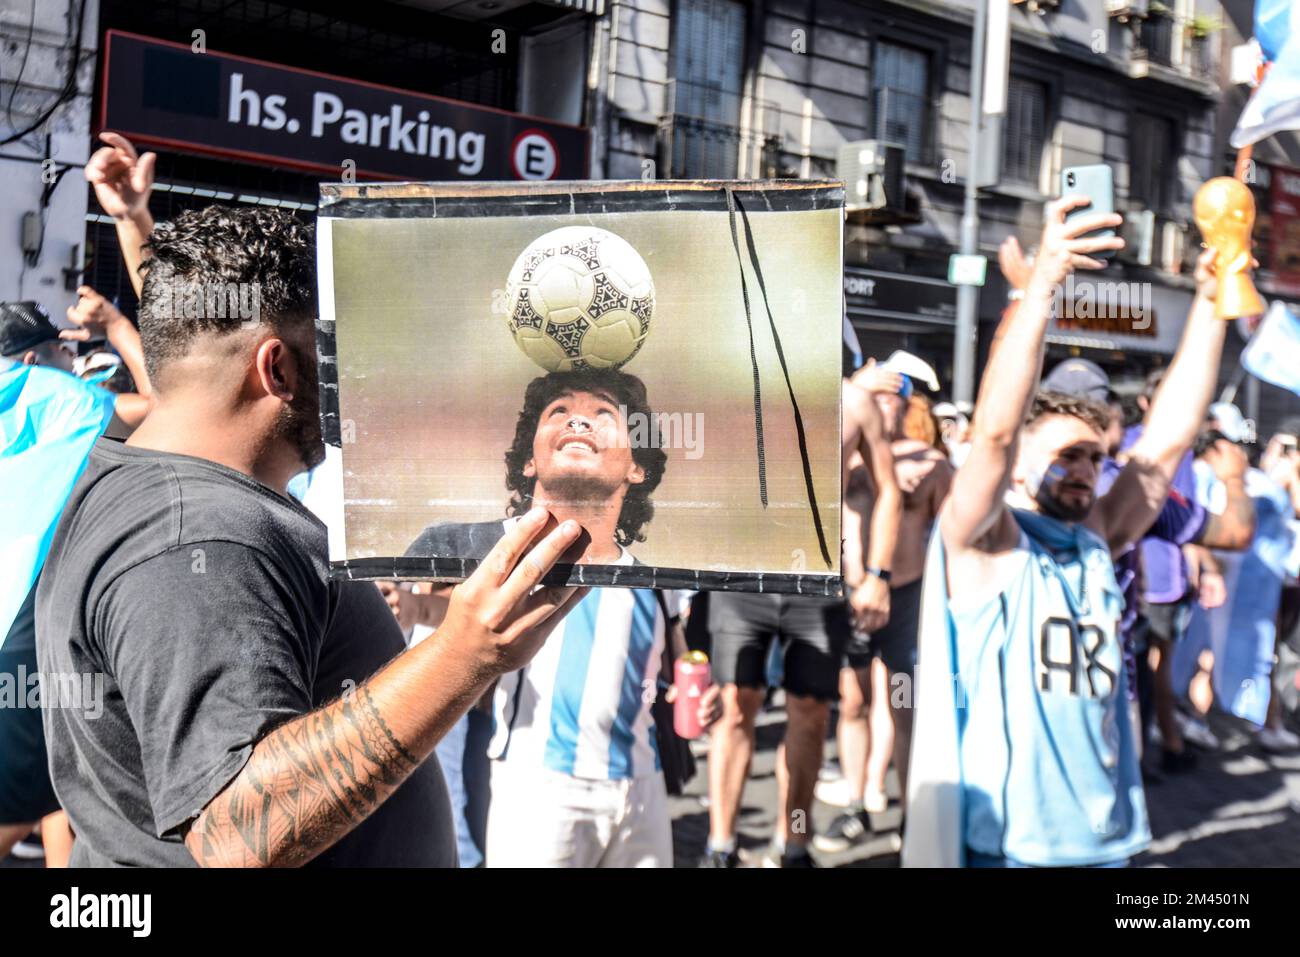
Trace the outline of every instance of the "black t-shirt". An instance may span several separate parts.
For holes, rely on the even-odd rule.
[[[37,593],[37,654],[44,674],[103,674],[103,701],[96,707],[46,709],[45,731],[55,789],[77,835],[72,865],[193,866],[178,829],[197,815],[242,770],[256,743],[274,728],[341,695],[403,650],[402,634],[374,584],[329,580],[325,527],[301,505],[242,474],[207,460],[140,449],[101,438],[60,520]],[[455,866],[455,838],[447,789],[435,757],[431,757],[372,815],[314,862],[334,866]]]

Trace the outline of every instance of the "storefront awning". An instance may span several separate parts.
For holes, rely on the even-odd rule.
[[[957,293],[956,288],[945,280],[846,266],[844,274],[844,292],[848,316],[854,323],[868,326],[913,327],[918,325],[936,328],[950,328],[955,325]]]

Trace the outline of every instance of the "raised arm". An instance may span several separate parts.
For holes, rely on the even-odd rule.
[[[1195,542],[1206,548],[1234,551],[1244,551],[1252,543],[1257,524],[1257,516],[1254,504],[1247,491],[1244,479],[1250,462],[1241,448],[1225,439],[1220,439],[1204,453],[1204,458],[1225,488],[1225,506],[1221,513],[1210,512]]]
[[[1089,202],[1084,196],[1068,196],[1047,205],[1040,247],[1022,301],[1007,312],[997,330],[988,363],[982,379],[974,415],[969,456],[954,476],[951,492],[940,516],[941,533],[948,549],[963,550],[986,544],[1008,548],[1015,538],[1004,502],[1015,460],[1019,434],[1039,381],[1045,336],[1057,288],[1074,269],[1105,269],[1105,263],[1090,257],[1091,253],[1122,248],[1124,242],[1117,237],[1082,237],[1086,232],[1120,225],[1121,217],[1111,214],[1091,214],[1066,224],[1065,214]]]
[[[523,666],[537,652],[550,630],[587,590],[544,588],[534,593],[533,587],[578,537],[577,524],[568,521],[528,550],[530,543],[543,532],[549,515],[536,508],[511,528],[475,572],[452,596],[446,619],[435,635],[403,654],[343,698],[284,724],[258,742],[241,772],[194,818],[185,835],[185,844],[199,865],[250,867],[302,865],[330,847],[368,817],[423,762],[446,731],[472,706],[496,677]]]
[[[94,187],[97,200],[106,213],[114,219],[120,247],[134,291],[139,298],[142,287],[140,266],[144,258],[143,246],[152,232],[154,223],[148,208],[148,200],[152,190],[156,155],[151,152],[139,156],[131,143],[124,136],[104,131],[99,138],[106,144],[92,155],[85,169],[86,178]]]
[[[115,415],[128,432],[133,430],[142,422],[152,405],[152,388],[143,356],[139,334],[129,320],[101,295],[89,286],[81,286],[78,290],[79,299],[77,305],[67,309],[67,318],[75,324],[75,328],[62,330],[59,338],[76,341],[85,341],[102,334],[122,359],[136,386],[136,392],[119,394],[115,404]]]
[[[864,557],[863,578],[858,582],[851,582],[850,603],[861,627],[868,632],[882,627],[888,622],[890,593],[888,583],[867,569],[891,570],[902,514],[903,503],[895,472],[893,455],[878,408],[870,393],[847,382],[843,387],[845,430],[842,437],[860,452],[875,492],[869,523],[868,541]]]
[[[1140,539],[1158,514],[1178,468],[1204,424],[1217,379],[1228,324],[1215,316],[1214,249],[1208,249],[1199,257],[1196,270],[1197,291],[1179,347],[1147,414],[1141,439],[1128,451],[1126,465],[1106,495],[1100,498],[1095,511],[1099,530],[1115,552]]]

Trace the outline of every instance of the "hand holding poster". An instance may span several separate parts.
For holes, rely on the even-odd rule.
[[[514,519],[536,504],[581,524],[586,534],[555,580],[586,584],[839,593],[842,186],[831,183],[618,183],[340,185],[324,187],[319,223],[322,401],[325,441],[341,448],[342,528],[331,529],[331,561],[336,573],[358,578],[455,580],[470,574]]]

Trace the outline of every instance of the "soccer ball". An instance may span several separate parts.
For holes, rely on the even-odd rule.
[[[606,230],[590,226],[572,226],[555,229],[534,240],[517,258],[507,278],[506,295],[509,329],[525,355],[550,373],[589,368],[608,369],[623,366],[639,351],[646,338],[654,308],[654,288],[649,269],[640,254],[624,239]]]

